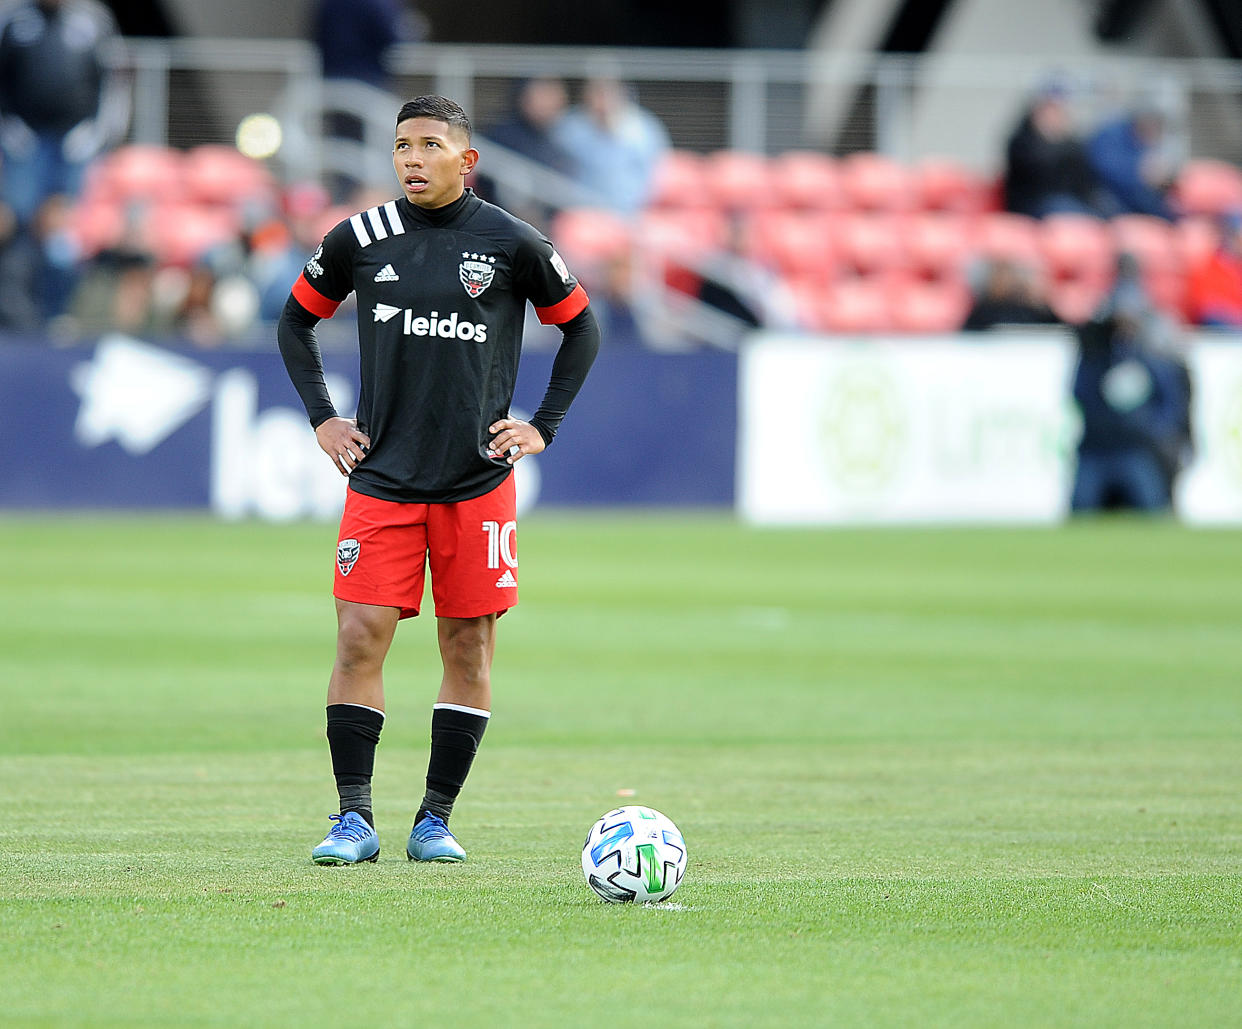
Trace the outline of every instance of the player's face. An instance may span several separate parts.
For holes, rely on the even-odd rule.
[[[398,124],[393,154],[394,169],[406,197],[417,206],[430,209],[445,206],[458,198],[464,190],[464,179],[473,169],[478,159],[478,152],[470,147],[463,132],[439,120],[427,118],[410,118]]]

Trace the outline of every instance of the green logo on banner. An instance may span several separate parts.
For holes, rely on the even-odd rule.
[[[842,492],[875,493],[887,486],[894,476],[907,437],[908,427],[897,386],[889,372],[877,363],[859,363],[838,369],[828,380],[820,422],[823,432],[824,454],[832,480]]]
[[[1232,394],[1225,405],[1220,427],[1220,438],[1224,463],[1238,482],[1242,485],[1242,378],[1235,382]]]

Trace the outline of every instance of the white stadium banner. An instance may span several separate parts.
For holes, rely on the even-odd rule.
[[[1228,342],[1207,335],[1198,337],[1188,356],[1193,383],[1192,417],[1196,448],[1195,460],[1179,479],[1175,504],[1179,517],[1191,524],[1235,524],[1242,521],[1242,339]]]
[[[758,336],[744,349],[739,377],[738,510],[743,519],[759,524],[829,524],[926,522],[1055,524],[1067,514],[1078,420],[1070,393],[1075,348],[1067,333],[1013,333],[965,337],[844,342],[771,333]]]

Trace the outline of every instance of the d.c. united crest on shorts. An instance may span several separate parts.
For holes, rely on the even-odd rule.
[[[459,269],[460,279],[468,294],[473,298],[478,298],[493,282],[495,257],[477,253],[463,252]]]
[[[360,545],[357,539],[351,538],[339,541],[337,551],[337,564],[342,576],[348,576],[358,558],[360,550]]]

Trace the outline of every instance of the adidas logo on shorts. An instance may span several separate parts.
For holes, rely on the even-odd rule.
[[[399,276],[391,264],[386,264],[374,277],[374,282],[388,282],[399,281]]]
[[[502,576],[497,580],[495,584],[497,588],[513,588],[517,586],[517,581],[511,570],[506,569]]]

